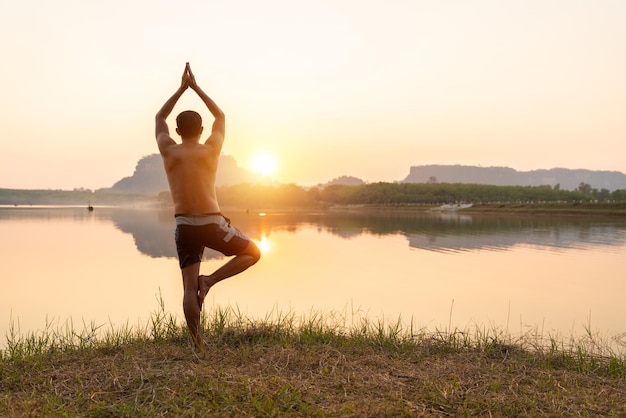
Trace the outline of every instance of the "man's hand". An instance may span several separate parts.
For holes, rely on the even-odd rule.
[[[181,81],[181,89],[186,90],[189,86],[190,88],[190,67],[188,62],[187,61],[185,68]]]
[[[157,113],[155,117],[155,136],[161,152],[164,152],[165,148],[176,143],[170,136],[168,126],[166,120],[181,96],[190,86],[190,80],[194,79],[190,71],[189,63],[187,63],[181,79],[181,85],[177,90],[165,103]],[[193,85],[195,85],[195,80],[193,80]]]
[[[195,77],[190,68],[190,66],[188,62],[186,65],[187,85],[187,86],[191,88],[195,91],[197,90],[198,86],[196,82]]]

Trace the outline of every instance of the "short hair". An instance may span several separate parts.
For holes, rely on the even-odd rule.
[[[179,132],[182,137],[192,137],[196,136],[201,133],[202,123],[202,119],[200,115],[194,111],[188,110],[182,112],[178,115],[176,119],[177,127]]]

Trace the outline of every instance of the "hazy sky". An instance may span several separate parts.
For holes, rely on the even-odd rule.
[[[464,164],[511,167],[520,170],[559,167],[626,171],[626,1],[620,0],[405,0],[264,0],[156,0],[150,1],[0,0],[0,188],[105,188],[131,173],[140,157],[157,152],[154,136],[154,114],[178,87],[185,62],[189,60],[199,85],[221,106],[227,116],[227,135],[223,150],[247,169],[258,152],[272,152],[280,163],[275,180],[313,185],[345,174],[371,181],[403,180],[413,164]],[[169,119],[173,135],[173,116],[186,108],[200,109],[208,127],[213,119],[192,92],[187,91]]]

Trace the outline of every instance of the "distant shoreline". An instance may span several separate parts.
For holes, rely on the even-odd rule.
[[[462,187],[458,185],[446,185],[446,193],[435,193],[426,185],[407,188],[389,184],[356,189],[346,188],[335,189],[326,195],[291,186],[269,187],[244,185],[227,188],[220,199],[223,208],[262,212],[363,210],[426,211],[471,214],[506,214],[560,216],[588,216],[621,217],[626,216],[626,200],[600,200],[567,195],[561,200],[551,199],[551,195],[542,198],[539,192],[550,191],[539,188],[524,196],[527,189],[514,188],[512,194],[510,188],[496,188],[493,192],[501,192],[500,202],[494,199],[487,203],[485,197],[480,198],[480,189]],[[168,193],[152,194],[131,194],[84,190],[20,190],[0,188],[0,205],[17,207],[46,206],[91,206],[95,208],[108,206],[131,207],[166,207],[172,203]],[[469,199],[464,202],[472,207],[455,206],[454,202]],[[406,203],[402,200],[415,201],[415,195],[423,202]],[[444,205],[446,199],[454,205]],[[371,203],[357,203],[360,199]],[[354,196],[356,190],[363,195]],[[341,203],[347,201],[356,202],[351,204]],[[437,189],[444,187],[440,184]]]
[[[442,205],[434,204],[429,205],[421,204],[386,205],[376,204],[330,205],[322,205],[315,207],[293,207],[289,206],[279,207],[250,207],[222,206],[223,211],[230,212],[275,213],[314,212],[318,213],[331,212],[392,212],[409,214],[414,213],[429,213],[469,215],[509,215],[532,216],[565,216],[588,217],[608,217],[617,218],[626,217],[626,201],[617,203],[547,203],[535,204],[531,203],[519,204],[478,204],[468,208],[450,209],[441,209]],[[107,208],[166,209],[171,206],[159,204],[156,200],[152,201],[147,199],[142,200],[104,204],[93,204],[94,209]],[[83,207],[87,210],[88,206],[71,202],[65,203],[9,204],[0,202],[0,209],[34,209],[57,208],[79,208]]]
[[[563,202],[561,203],[509,203],[475,204],[471,207],[452,210],[439,209],[442,205],[434,204],[430,205],[418,204],[390,205],[335,205],[328,207],[328,210],[341,211],[378,210],[406,212],[412,211],[419,212],[426,212],[468,214],[495,214],[573,216],[626,217],[626,202],[606,203],[602,202],[594,203],[579,203]]]

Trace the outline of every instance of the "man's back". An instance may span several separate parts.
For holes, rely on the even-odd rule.
[[[225,115],[214,102],[197,84],[187,62],[182,78],[181,85],[174,95],[164,104],[155,117],[155,133],[157,142],[163,161],[175,208],[175,214],[194,215],[199,215],[220,212],[216,196],[215,187],[216,173],[225,133]],[[193,111],[183,111],[177,118],[177,126],[176,131],[181,137],[182,143],[176,143],[170,135],[166,120],[180,96],[188,88],[194,90],[205,104],[215,119],[213,123],[211,133],[205,143],[200,143],[200,139],[203,132],[202,119],[198,113]]]
[[[219,156],[211,146],[192,142],[182,142],[184,143],[170,145],[161,152],[175,208],[176,214],[198,215],[219,212],[220,210],[216,197],[215,184]]]

